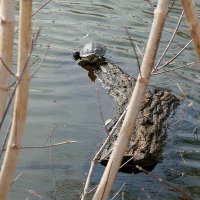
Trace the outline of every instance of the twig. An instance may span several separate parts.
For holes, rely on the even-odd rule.
[[[1,151],[0,152],[0,160],[2,156],[2,155],[5,150],[5,147],[9,136],[10,130],[12,123],[12,118],[11,120],[7,129],[7,130],[4,140]]]
[[[14,97],[18,86],[21,80],[21,79],[20,77],[18,82],[16,82],[16,85],[12,93],[7,105],[5,109],[4,113],[0,122],[0,132],[2,127],[2,126],[6,116],[8,112],[10,106]],[[22,77],[23,73],[19,76]]]
[[[120,166],[120,169],[132,160],[135,158],[133,157],[132,157],[129,159],[124,163],[122,163],[124,164]]]
[[[22,175],[22,173],[19,173],[12,182],[11,185],[13,185]]]
[[[137,50],[143,59],[144,54],[140,49],[137,43],[135,43],[135,45],[137,49]],[[144,50],[144,49],[143,48],[143,50]]]
[[[0,56],[1,63],[2,62],[4,67],[10,74],[16,78],[15,74],[11,71],[11,70],[6,64]]]
[[[132,47],[134,51],[134,53],[136,57],[138,68],[139,73],[142,78],[140,67],[141,66],[139,60],[139,56],[138,58],[137,52],[135,46],[133,42],[130,34],[127,27],[125,27],[125,29],[131,43]]]
[[[168,50],[173,41],[174,38],[179,27],[183,17],[184,11],[182,11],[181,16],[180,16],[176,27],[172,35],[168,44],[162,54],[160,58],[154,68],[153,72],[157,69],[160,63]]]
[[[22,79],[24,72],[25,72],[29,62],[30,60],[31,54],[30,52],[32,51],[30,51],[28,56],[25,62],[25,64],[22,70],[20,75],[19,76],[18,78],[17,76],[17,81],[14,89],[9,100],[4,112],[2,118],[0,122],[0,130],[1,130],[3,123],[7,114],[12,101],[15,95],[17,89]],[[35,43],[36,41],[37,40],[32,39],[32,41],[34,40]]]
[[[122,190],[126,183],[123,183],[122,185],[116,193],[112,198],[111,200],[114,200],[116,196],[120,195],[119,194]]]
[[[171,68],[167,70],[160,71],[156,72],[157,73],[152,72],[152,75],[156,75],[168,72],[172,72],[173,70],[173,72],[177,70],[178,69],[190,66],[194,64],[199,63],[199,61],[194,61],[196,62],[192,62],[178,67]]]
[[[103,122],[104,126],[103,126],[107,134],[109,135],[107,127],[106,127],[104,118],[101,105],[100,100],[99,94],[98,87],[95,81],[95,86],[97,98],[99,111],[101,118]]]
[[[89,186],[93,170],[96,163],[100,155],[108,142],[109,142],[110,138],[113,134],[119,124],[123,118],[126,112],[126,110],[124,110],[124,111],[112,129],[108,136],[105,140],[101,147],[96,154],[92,160],[91,163],[89,171],[87,177],[84,188],[83,192],[81,196],[81,200],[84,200],[86,196],[88,193]]]
[[[36,73],[40,70],[41,66],[41,65],[45,59],[47,54],[50,47],[49,45],[48,45],[43,57],[38,66],[38,67],[32,75],[32,77],[34,77]]]
[[[66,144],[71,143],[76,143],[76,141],[63,141],[65,142],[61,142],[49,145],[35,146],[24,146],[23,148],[23,146],[19,149],[32,149],[43,148],[47,148],[54,147]]]
[[[155,70],[159,70],[169,64],[179,56],[191,43],[193,41],[191,40],[180,50],[182,51],[180,51],[172,58],[164,64],[161,66],[156,68],[158,69]]]
[[[186,19],[188,23],[189,28],[191,33],[192,38],[194,47],[198,57],[200,60],[200,33],[200,25],[198,17],[198,14],[196,8],[195,2],[191,0],[182,0],[181,2],[185,13]]]
[[[103,143],[103,144],[100,149],[96,155],[99,156],[107,144],[114,133],[114,132],[125,115],[127,110],[126,108],[114,126],[109,134],[109,135]],[[113,150],[110,150],[102,159],[102,160],[106,158],[111,152]],[[98,158],[97,156],[96,158]]]
[[[51,1],[53,0],[49,0],[46,2],[33,13],[32,16],[33,16],[38,12]]]
[[[33,13],[32,12],[32,16],[33,16],[37,13],[45,6],[51,1],[53,0],[49,0],[46,2]],[[16,34],[17,33],[19,29],[17,28],[14,33]]]
[[[40,30],[42,29],[38,28],[33,34],[32,38],[33,38],[31,42],[31,49],[30,54],[31,54],[33,50],[37,40],[39,36]]]
[[[81,195],[81,200],[85,200],[86,195],[89,193],[88,191],[91,178],[95,165],[97,161],[98,160],[93,158],[91,162],[90,168],[88,173],[84,188],[83,193]]]
[[[136,168],[137,168],[145,173],[150,175],[154,178],[159,182],[167,186],[176,192],[178,192],[184,195],[186,195],[184,196],[191,200],[195,200],[194,199],[191,195],[187,193],[182,189],[179,188],[172,184],[167,181],[164,180],[155,174],[146,170],[143,168],[137,165],[136,164]]]

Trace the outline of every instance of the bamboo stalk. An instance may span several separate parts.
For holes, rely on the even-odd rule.
[[[191,33],[193,41],[198,58],[200,59],[200,24],[199,24],[197,12],[193,1],[191,0],[182,0],[182,4],[185,14]]]
[[[0,11],[0,122],[2,119],[2,117],[5,111],[6,103],[7,103],[8,89],[9,70],[11,68],[12,62],[13,43],[14,29],[14,1],[12,0],[1,0]]]
[[[30,72],[29,63],[31,43],[31,22],[32,4],[32,0],[20,0],[20,5],[19,28],[19,36],[18,59],[18,68],[17,73],[18,81],[18,85],[16,93],[14,108],[13,117],[13,121],[5,155],[0,175],[0,200],[6,200],[8,196],[9,188],[12,181],[15,170],[16,169],[17,159],[19,155],[19,151],[21,146],[25,124],[26,115],[28,99],[29,82],[31,77]]]
[[[107,165],[104,173],[101,180],[96,192],[92,200],[107,200],[111,191],[113,183],[118,172],[119,167],[120,167],[123,156],[128,147],[128,143],[132,133],[135,127],[135,123],[142,103],[144,92],[149,81],[154,64],[154,62],[162,32],[163,27],[168,10],[169,0],[159,0],[156,8],[154,14],[154,18],[151,30],[146,49],[144,57],[141,68],[141,75],[139,74],[128,108],[125,118],[118,137],[112,153]]]

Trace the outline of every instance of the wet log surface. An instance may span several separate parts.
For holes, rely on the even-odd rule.
[[[147,90],[144,96],[142,107],[136,122],[136,126],[135,130],[132,135],[129,145],[128,151],[125,153],[120,171],[128,173],[138,173],[139,171],[136,165],[138,165],[147,170],[150,171],[152,170],[161,158],[162,149],[165,143],[166,134],[167,128],[167,119],[172,115],[179,104],[179,99],[176,97],[169,91],[162,89],[156,89],[151,90]],[[88,75],[92,77],[93,80],[97,78],[105,89],[108,94],[112,96],[116,105],[116,111],[115,115],[112,120],[107,127],[109,132],[110,132],[127,106],[133,90],[136,80],[132,77],[124,72],[116,65],[112,63],[108,62],[104,62],[99,65],[98,68],[94,68],[90,70]],[[120,130],[122,123],[121,121],[110,138],[99,159],[99,161],[102,165],[106,165],[107,163]]]

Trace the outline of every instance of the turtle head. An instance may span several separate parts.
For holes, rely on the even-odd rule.
[[[73,53],[73,56],[74,60],[77,60],[81,58],[80,56],[80,52],[78,51],[77,51]]]

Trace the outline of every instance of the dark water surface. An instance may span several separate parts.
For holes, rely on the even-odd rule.
[[[34,29],[41,26],[41,32],[32,58],[42,57],[48,45],[51,46],[39,72],[33,78],[30,91],[29,109],[24,146],[42,145],[47,143],[50,133],[53,143],[69,140],[76,140],[77,143],[52,148],[57,193],[62,200],[78,199],[82,190],[85,174],[88,170],[90,161],[102,139],[106,136],[98,107],[95,85],[87,76],[87,72],[80,68],[72,59],[72,52],[80,48],[89,41],[97,41],[107,46],[106,57],[112,60],[131,75],[137,76],[137,65],[130,42],[123,26],[128,27],[131,34],[141,50],[144,51],[151,25],[153,14],[153,8],[145,1],[115,0],[117,1],[91,0],[80,1],[74,0],[54,0],[35,15],[33,23]],[[169,134],[163,154],[163,159],[156,167],[154,172],[162,178],[167,180],[186,191],[190,191],[195,199],[200,199],[200,137],[198,115],[200,115],[200,88],[199,83],[193,83],[189,79],[200,80],[200,71],[198,67],[190,68],[179,69],[179,74],[173,73],[166,73],[152,78],[151,85],[173,90],[176,95],[184,97],[178,86],[182,88],[189,100],[182,103],[176,114],[170,122]],[[53,187],[50,153],[49,149],[31,149],[22,151],[16,176],[21,172],[21,176],[13,186],[10,195],[10,200],[35,199],[56,199]],[[144,174],[130,175],[120,173],[113,188],[113,195],[125,181],[123,191],[124,199],[183,199],[180,193],[175,192],[170,188],[157,182],[153,177]],[[170,38],[181,11],[179,3],[177,2],[168,19],[158,55],[160,55]],[[189,35],[184,19],[181,27],[169,52],[164,60],[171,58],[176,53],[189,41]],[[113,101],[98,84],[101,104],[105,119],[112,117],[114,109]],[[191,45],[170,67],[176,67],[196,60],[195,53]],[[92,179],[92,186],[97,185],[104,168],[98,165]],[[34,11],[42,5],[41,1],[34,1]],[[192,134],[196,126],[198,135]],[[33,72],[37,69],[37,65],[33,65]],[[114,199],[122,199],[121,195]],[[198,3],[198,11],[200,12]]]

